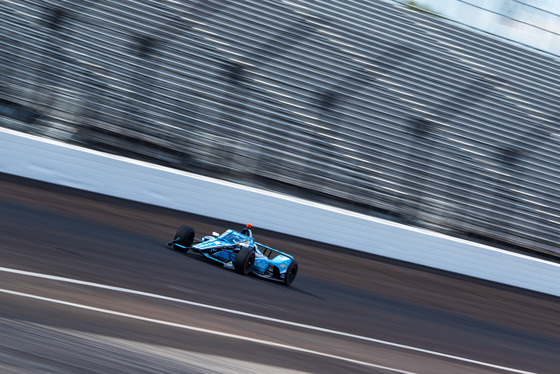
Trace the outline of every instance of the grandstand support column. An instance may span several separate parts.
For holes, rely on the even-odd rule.
[[[517,147],[509,145],[498,148],[497,160],[501,170],[495,175],[496,183],[496,189],[491,207],[495,213],[493,222],[490,223],[494,230],[503,233],[507,235],[516,232],[511,228],[512,224],[516,217],[516,208],[522,203],[518,200],[516,189],[518,176],[522,175],[521,164],[522,160],[525,156],[523,151]]]
[[[304,175],[314,176],[327,179],[340,178],[334,172],[335,165],[332,164],[340,160],[334,150],[334,143],[340,134],[337,123],[339,122],[340,110],[339,112],[340,94],[333,90],[327,90],[318,94],[318,114],[317,112],[318,123],[321,127],[321,133],[316,132],[312,132],[313,137],[310,146],[314,157],[308,159]],[[323,165],[322,170],[317,170],[316,165]]]
[[[416,221],[422,208],[423,200],[423,196],[425,192],[426,179],[428,175],[431,161],[432,147],[432,141],[431,136],[434,130],[434,123],[424,118],[413,118],[410,122],[410,140],[407,153],[407,160],[404,166],[403,179],[403,191],[406,193],[400,203],[400,212],[402,216],[411,221]]]
[[[107,113],[102,109],[104,100],[107,96],[107,84],[103,76],[105,72],[102,68],[87,64],[82,64],[80,69],[81,75],[81,90],[82,104],[77,117],[76,124],[76,131],[71,140],[81,144],[91,145],[92,140],[92,133],[97,123],[106,119]]]
[[[223,65],[224,79],[226,82],[224,93],[221,104],[221,112],[218,119],[219,128],[224,130],[216,135],[225,139],[242,139],[248,130],[244,125],[244,116],[246,111],[247,103],[250,99],[251,93],[251,89],[246,83],[248,80],[246,71],[243,65],[238,62],[228,60],[224,60]],[[218,156],[219,164],[224,170],[235,169],[234,157],[234,150],[230,141],[225,141],[216,143],[216,153]]]
[[[147,129],[146,127],[147,121],[145,117],[147,115],[151,97],[156,78],[154,77],[157,70],[157,65],[154,61],[158,40],[150,35],[138,35],[133,38],[133,52],[135,56],[134,66],[129,85],[130,91],[125,118],[125,126],[132,129],[145,133]]]
[[[32,102],[36,103],[40,106],[43,113],[52,110],[60,91],[58,86],[60,81],[63,76],[63,68],[65,57],[62,46],[65,29],[65,24],[70,15],[68,11],[61,7],[51,7],[46,10],[43,24],[47,31],[45,37],[43,48],[37,70],[36,83]]]

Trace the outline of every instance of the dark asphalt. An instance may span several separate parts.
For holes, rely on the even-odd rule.
[[[183,254],[169,249],[165,244],[181,224],[190,224],[202,235],[230,227],[241,228],[241,223],[231,223],[93,194],[0,174],[0,266],[77,279],[183,299],[392,342],[514,369],[540,373],[557,373],[560,366],[560,299],[296,238],[253,228],[257,241],[296,255],[301,271],[291,288],[250,276],[244,277],[203,260],[195,254]],[[273,367],[311,373],[389,373],[393,371],[292,350],[103,313],[0,293],[0,373],[128,373],[132,372],[153,373],[273,372]],[[168,302],[0,272],[1,288],[189,326],[270,341],[415,373],[499,373],[508,371],[364,341]]]

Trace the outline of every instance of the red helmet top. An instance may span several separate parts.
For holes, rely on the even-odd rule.
[[[250,229],[252,227],[251,224],[247,224],[246,227]]]

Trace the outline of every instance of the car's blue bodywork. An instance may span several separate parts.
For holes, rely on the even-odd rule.
[[[295,262],[294,257],[288,254],[256,242],[251,237],[230,229],[220,235],[204,236],[189,248],[180,245],[173,241],[169,244],[186,249],[190,249],[213,261],[221,263],[225,268],[232,269],[238,254],[242,248],[247,247],[253,249],[255,253],[255,259],[251,271],[254,275],[274,280],[281,281],[285,281],[286,272],[292,262]]]

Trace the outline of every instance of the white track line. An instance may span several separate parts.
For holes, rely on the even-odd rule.
[[[230,338],[283,349],[305,353],[343,361],[359,365],[385,370],[402,374],[417,374],[417,373],[406,371],[362,361],[352,359],[344,357],[298,347],[265,340],[258,339],[207,329],[150,318],[140,316],[131,314],[118,312],[106,309],[98,308],[80,304],[68,302],[61,300],[43,297],[35,295],[12,291],[0,288],[0,292],[8,294],[72,307],[136,320],[189,330],[213,335]]]
[[[137,295],[162,300],[174,302],[227,313],[291,326],[355,339],[375,343],[430,355],[487,367],[513,373],[526,374],[537,374],[535,373],[493,364],[429,350],[401,344],[382,340],[315,326],[298,323],[254,314],[221,307],[196,302],[139,291],[118,287],[68,278],[44,274],[2,267],[0,267],[1,272],[10,273],[80,285]],[[10,293],[11,291],[4,290],[3,292]],[[68,306],[72,303],[66,303]]]

